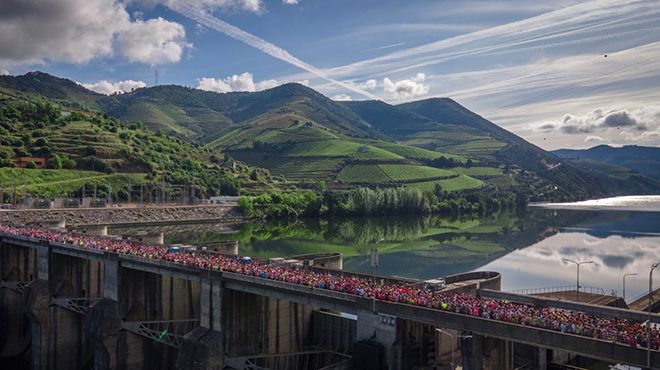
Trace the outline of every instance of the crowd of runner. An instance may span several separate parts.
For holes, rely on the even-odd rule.
[[[581,312],[545,307],[538,307],[507,301],[480,297],[458,292],[434,292],[430,290],[394,284],[376,284],[372,279],[357,277],[346,277],[327,273],[321,274],[296,267],[265,263],[261,261],[242,263],[239,258],[195,252],[174,253],[162,246],[149,245],[128,240],[122,240],[39,229],[20,228],[0,225],[0,233],[24,236],[82,247],[171,262],[212,270],[225,271],[334,291],[379,300],[420,306],[527,326],[535,327],[626,344],[635,347],[647,347],[646,327],[644,323],[613,317],[602,317]],[[660,349],[660,330],[651,328],[651,347],[655,350]]]

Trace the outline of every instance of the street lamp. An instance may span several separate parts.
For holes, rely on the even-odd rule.
[[[646,325],[647,352],[647,367],[650,368],[651,364],[651,343],[650,339],[651,317],[652,295],[653,294],[652,283],[652,275],[654,270],[660,265],[657,261],[656,263],[652,264],[649,274],[648,300],[648,319]]]
[[[628,273],[623,275],[623,298],[625,303],[626,297],[626,277],[628,276],[632,276],[639,275],[636,273]]]
[[[451,337],[452,348],[451,353],[452,358],[451,361],[451,369],[453,370],[456,368],[455,365],[455,346],[456,338],[462,339],[465,338],[470,338],[473,336],[469,335],[460,335],[456,336],[444,330],[437,328],[436,329],[437,332],[445,334]]]
[[[579,294],[580,284],[579,280],[580,272],[580,265],[585,264],[592,264],[595,262],[591,261],[584,261],[580,262],[564,258],[562,259],[564,262],[568,262],[576,264],[577,268],[577,284],[576,289],[577,287],[576,294],[576,301],[579,302]]]

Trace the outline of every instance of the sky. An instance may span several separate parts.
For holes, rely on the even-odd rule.
[[[0,74],[18,75],[36,69],[73,80],[100,93],[114,93],[142,87],[158,84],[176,84],[219,92],[264,90],[288,82],[300,82],[336,100],[378,99],[393,104],[435,97],[450,97],[479,114],[543,148],[584,148],[602,144],[660,146],[660,7],[657,0],[623,1],[589,1],[557,0],[553,1],[337,0],[1,0],[0,5]]]

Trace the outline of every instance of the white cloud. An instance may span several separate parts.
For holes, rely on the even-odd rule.
[[[255,84],[255,87],[256,91],[266,90],[272,88],[273,88],[281,84],[280,82],[274,79],[268,79],[270,80],[265,80]]]
[[[565,134],[590,133],[597,131],[602,131],[611,129],[622,130],[632,130],[643,131],[647,129],[649,124],[654,122],[650,121],[651,118],[644,112],[639,110],[633,111],[629,111],[622,109],[612,109],[608,111],[604,111],[601,109],[597,109],[583,116],[574,116],[570,114],[564,115],[563,119],[554,126]]]
[[[139,14],[133,19],[128,14],[125,3],[117,0],[2,0],[0,4],[0,64],[9,66],[14,65],[39,64],[47,62],[86,63],[98,58],[114,56],[118,54],[125,56],[129,61],[154,64],[178,62],[184,49],[189,45],[185,40],[185,31],[182,25],[159,18],[144,21]],[[115,49],[114,44],[119,44],[119,54]]]
[[[160,4],[170,7],[177,7],[182,5],[186,5],[206,10],[212,12],[216,10],[241,10],[259,14],[263,11],[263,4],[262,0],[132,0],[129,2],[138,3],[144,6],[152,7]]]
[[[357,85],[366,90],[374,90],[378,87],[378,83],[377,80],[373,79],[370,79],[366,81]]]
[[[428,94],[430,89],[429,85],[425,84],[426,76],[424,73],[419,73],[414,77],[409,79],[405,79],[397,81],[393,81],[386,76],[383,80],[383,88],[384,92],[396,100],[413,98]]]
[[[555,121],[546,121],[534,125],[534,131],[546,134],[552,133],[552,137],[559,137],[559,142],[552,145],[565,147],[582,143],[611,143],[617,145],[633,142],[656,145],[660,136],[660,106],[654,105],[649,105],[628,109],[618,108],[609,110],[597,109],[582,115],[565,114],[562,119]]]
[[[0,69],[0,75],[10,75],[10,72],[8,70],[4,69]]]
[[[607,140],[599,136],[592,135],[588,135],[590,136],[585,137],[584,142],[587,143],[599,143],[606,142]]]
[[[297,0],[282,0],[283,4],[288,5],[296,5],[300,2]]]
[[[120,33],[118,38],[120,47],[123,53],[129,61],[145,63],[153,65],[167,63],[179,62],[185,48],[192,46],[185,41],[185,30],[183,26],[177,23],[168,21],[160,17],[146,21],[138,20],[132,23],[125,31]]]
[[[255,48],[268,55],[302,69],[312,74],[317,77],[369,98],[374,99],[378,98],[367,91],[355,87],[338,80],[328,77],[326,71],[309,64],[276,45],[215,17],[207,12],[196,7],[185,4],[180,4],[171,8],[171,9],[192,20],[223,33],[232,38]]]
[[[116,93],[124,93],[132,91],[135,89],[146,87],[146,83],[142,81],[127,80],[123,81],[111,82],[106,80],[102,80],[94,83],[81,83],[81,85],[90,90],[103,94],[108,95]]]
[[[241,74],[229,76],[223,79],[219,79],[208,77],[199,78],[197,88],[202,90],[211,91],[222,93],[244,91],[251,92],[265,90],[280,85],[281,83],[275,79],[265,80],[255,84],[253,76],[250,72],[245,72]]]
[[[331,99],[335,101],[352,101],[353,99],[352,97],[346,94],[339,94],[332,96],[332,98]]]

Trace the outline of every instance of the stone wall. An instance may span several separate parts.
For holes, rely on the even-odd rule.
[[[63,220],[66,227],[78,225],[99,224],[126,224],[134,223],[195,221],[236,219],[242,217],[237,207],[231,206],[216,206],[155,207],[119,208],[95,208],[48,210],[17,210],[0,212],[0,224],[27,225],[33,225],[45,227],[61,227]]]

